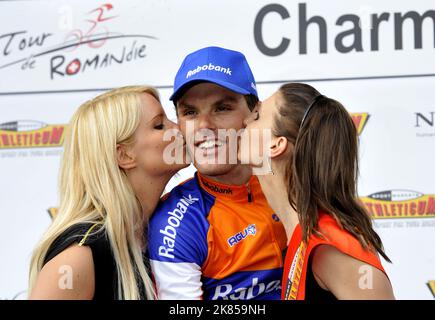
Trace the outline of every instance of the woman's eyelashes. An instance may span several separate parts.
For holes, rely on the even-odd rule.
[[[259,111],[257,110],[255,112],[254,110],[255,113],[253,121],[254,120],[255,121],[259,119]]]
[[[160,122],[154,126],[154,129],[158,130],[162,130],[164,127],[165,126],[163,122]]]

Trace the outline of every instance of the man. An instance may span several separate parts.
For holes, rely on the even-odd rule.
[[[197,170],[193,178],[174,188],[161,202],[152,216],[149,228],[148,247],[152,270],[159,299],[279,299],[281,290],[282,263],[282,252],[285,248],[287,239],[282,224],[268,205],[258,181],[248,166],[238,164],[231,155],[237,155],[237,144],[231,144],[227,136],[222,137],[222,132],[237,131],[244,127],[244,121],[259,101],[254,78],[245,57],[241,53],[217,47],[207,47],[189,54],[184,60],[175,78],[173,94],[170,99],[175,103],[180,128],[187,141],[187,148]]]

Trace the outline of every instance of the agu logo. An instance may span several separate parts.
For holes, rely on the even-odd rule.
[[[425,195],[416,191],[406,190],[389,190],[375,193],[368,196],[360,198],[373,218],[377,219],[400,218],[414,218],[435,217],[435,195]]]
[[[62,145],[64,137],[65,125],[48,125],[42,122],[30,120],[19,120],[17,121],[13,121],[0,124],[0,149],[32,148],[43,147],[59,147]]]
[[[354,123],[357,129],[358,135],[361,134],[361,133],[365,126],[368,120],[369,116],[369,114],[367,113],[352,113],[351,116]]]
[[[248,236],[250,235],[255,236],[256,234],[256,228],[255,224],[250,224],[242,231],[232,236],[227,240],[230,247],[232,247],[243,240]]]

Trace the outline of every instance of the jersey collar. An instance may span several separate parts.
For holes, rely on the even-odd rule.
[[[238,200],[249,202],[251,202],[255,192],[260,188],[257,176],[252,175],[247,183],[242,185],[233,185],[220,183],[206,177],[198,172],[195,173],[202,189],[206,191],[210,194],[217,198],[225,198],[233,201]]]

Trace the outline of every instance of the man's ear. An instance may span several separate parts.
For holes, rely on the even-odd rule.
[[[284,137],[280,136],[282,137],[273,137],[271,143],[270,152],[270,156],[272,159],[280,156],[286,152],[288,145],[288,140]]]
[[[136,167],[136,160],[134,156],[126,145],[118,144],[116,148],[117,154],[117,158],[118,166],[125,170],[132,169]]]

